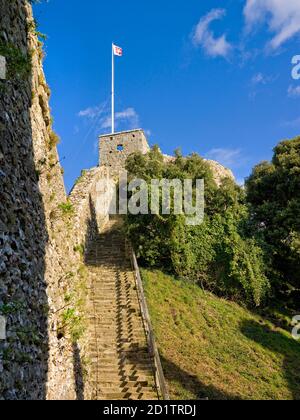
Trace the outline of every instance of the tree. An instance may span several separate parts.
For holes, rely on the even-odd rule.
[[[147,155],[135,154],[128,158],[127,167],[131,178],[141,178],[148,183],[149,197],[151,199],[151,179],[181,179],[192,179],[194,184],[197,179],[205,179],[205,215],[204,222],[197,226],[188,226],[184,215],[128,215],[126,225],[127,233],[133,244],[142,264],[152,267],[158,267],[188,281],[192,281],[211,291],[220,295],[253,305],[260,306],[269,288],[269,284],[264,272],[264,252],[256,238],[249,237],[247,233],[248,212],[245,203],[245,193],[233,180],[228,178],[224,179],[220,188],[216,185],[211,168],[208,163],[195,153],[185,159],[178,151],[174,160],[166,161],[156,146]]]
[[[275,148],[272,162],[263,162],[256,166],[246,183],[247,199],[251,208],[251,217],[253,230],[257,231],[269,247],[272,263],[272,269],[270,276],[274,288],[278,296],[289,296],[292,301],[299,299],[300,285],[300,136],[294,139],[283,141]]]

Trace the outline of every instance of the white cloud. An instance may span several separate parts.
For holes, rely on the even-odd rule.
[[[254,100],[259,92],[260,88],[260,87],[264,86],[263,87],[276,81],[278,77],[278,75],[266,75],[260,72],[254,75],[251,80],[251,90],[249,94],[249,96],[250,100]]]
[[[79,112],[78,115],[80,117],[94,118],[99,115],[99,108],[97,107],[93,107],[95,108],[89,107],[91,108],[88,108]]]
[[[206,159],[214,160],[220,163],[226,167],[237,167],[242,165],[245,161],[246,160],[242,157],[242,153],[241,149],[232,149],[218,148],[214,148],[209,151],[205,156]]]
[[[192,34],[192,38],[193,44],[197,47],[201,46],[204,50],[209,56],[214,57],[220,56],[226,58],[232,50],[232,45],[227,41],[225,33],[219,37],[216,37],[212,30],[210,29],[210,25],[213,21],[221,19],[226,15],[226,9],[212,9],[208,14],[201,18],[197,25]]]
[[[263,83],[264,85],[264,77],[262,73],[257,73],[259,74],[254,75],[251,82],[255,85]]]
[[[296,35],[300,33],[300,0],[246,0],[246,4],[244,10],[244,14],[246,21],[246,27],[248,32],[252,31],[255,27],[264,23],[267,23],[270,32],[275,34],[269,43],[269,47],[274,50]]]
[[[291,97],[300,97],[300,86],[294,86],[290,85],[288,89],[288,96]]]
[[[251,81],[252,84],[255,85],[265,85],[274,81],[274,77],[273,76],[269,76],[265,75],[262,73],[258,73],[254,75]]]
[[[78,114],[79,117],[89,117],[94,116],[95,112],[94,114],[94,109],[92,108],[88,108],[84,110],[81,110]]]
[[[94,119],[100,116],[106,112],[107,112],[107,107],[106,103],[101,104],[101,105],[93,107],[88,107],[87,109],[81,110],[78,114],[79,117],[83,118]]]
[[[123,122],[127,123],[129,129],[138,128],[139,120],[138,114],[136,112],[133,108],[128,108],[123,111],[115,113],[115,122],[116,126]],[[106,129],[111,127],[111,116],[107,116],[101,120],[101,127],[102,129]]]
[[[92,120],[93,127],[97,130],[103,130],[111,128],[111,118],[110,109],[106,103],[99,106],[89,107],[79,112],[78,116],[85,119]],[[138,128],[139,122],[139,117],[136,111],[131,106],[123,111],[115,113],[115,126],[118,127],[121,123],[127,125],[127,129],[131,129]]]

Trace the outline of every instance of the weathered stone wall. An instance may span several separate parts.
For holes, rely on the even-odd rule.
[[[213,172],[213,176],[214,180],[219,187],[221,186],[223,180],[227,178],[231,179],[235,182],[235,178],[232,171],[219,163],[213,160],[205,160],[208,164]]]
[[[106,174],[99,168],[85,172],[73,190],[69,199],[66,195],[56,146],[57,137],[53,131],[49,105],[50,90],[46,83],[42,66],[42,47],[36,36],[31,8],[26,0],[0,0],[1,19],[0,24],[0,54],[6,58],[7,70],[6,79],[0,81],[0,313],[6,320],[6,340],[0,340],[0,399],[77,399],[81,397],[85,380],[82,376],[85,369],[84,299],[88,285],[84,267],[84,252],[100,226],[106,219],[105,215],[96,215],[97,180]],[[87,380],[85,395],[89,395]],[[18,55],[18,63],[11,57]]]
[[[75,303],[75,307],[82,319],[83,332],[80,338],[75,344],[75,350],[77,350],[76,367],[75,376],[77,385],[76,390],[76,394],[88,400],[93,398],[94,386],[90,381],[93,376],[91,371],[91,366],[87,358],[87,354],[89,354],[91,349],[91,341],[89,335],[88,326],[92,308],[89,306],[90,298],[90,294],[93,288],[92,279],[87,273],[86,256],[91,249],[91,245],[97,239],[100,232],[109,219],[109,209],[110,203],[113,197],[114,190],[112,187],[114,183],[107,168],[101,168],[97,167],[90,170],[83,171],[81,175],[69,196],[69,202],[72,207],[72,214],[70,215],[72,244],[73,242],[75,250],[81,250],[81,254],[78,258],[77,265],[79,264],[79,273],[81,277],[81,284],[79,283],[81,290],[81,296],[74,283],[71,289],[75,294],[77,301],[82,301],[79,305]],[[82,283],[83,281],[84,291],[82,296]]]
[[[86,250],[95,237],[99,232],[103,226],[108,221],[109,215],[109,204],[104,203],[107,189],[110,184],[110,174],[108,169],[96,167],[90,170],[83,171],[82,175],[74,187],[70,194],[69,199],[73,207],[74,215],[72,219],[72,227],[75,246],[81,246]]]
[[[15,80],[9,78],[1,82],[0,103],[0,244],[0,311],[7,319],[7,339],[0,342],[0,398],[11,399],[24,398],[45,398],[48,366],[49,342],[47,319],[49,309],[45,279],[46,266],[45,261],[46,246],[48,239],[45,216],[44,206],[39,186],[33,147],[33,134],[31,120],[32,81],[30,76],[20,78],[16,76]],[[12,44],[27,58],[30,54],[27,33],[27,22],[28,12],[24,2],[18,1],[12,2],[1,0],[0,43],[7,45]]]
[[[0,0],[1,19],[0,24],[0,54],[6,58],[7,66],[6,80],[0,80],[0,315],[6,318],[6,339],[0,341],[0,399],[76,399],[76,390],[74,360],[74,347],[68,335],[62,336],[59,332],[63,310],[66,306],[65,297],[75,281],[81,258],[74,250],[74,239],[72,227],[68,225],[61,206],[67,200],[56,146],[57,138],[53,132],[48,100],[50,92],[46,83],[42,67],[42,47],[36,37],[30,4],[24,0]],[[71,270],[75,278],[70,276]]]
[[[150,149],[143,130],[133,130],[109,135],[101,136],[99,144],[99,156],[100,166],[110,168],[111,172],[117,174],[120,169],[124,169],[127,158],[133,153],[139,151],[143,154],[146,154]]]

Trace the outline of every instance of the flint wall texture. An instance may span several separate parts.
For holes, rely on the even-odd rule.
[[[1,82],[0,93],[0,242],[0,302],[1,314],[7,318],[7,340],[0,340],[0,399],[45,399],[48,368],[49,340],[47,320],[49,309],[45,278],[46,264],[45,257],[48,238],[44,205],[40,189],[33,148],[33,130],[31,118],[32,96],[32,79],[30,75],[19,77],[15,75]],[[1,0],[0,43],[8,48],[12,45],[28,59],[30,53],[29,48],[30,43],[27,34],[27,21],[30,17],[29,9],[24,2],[18,1],[12,2]]]
[[[0,340],[0,399],[78,399],[74,350],[74,344],[68,332],[61,334],[60,329],[63,314],[66,307],[66,296],[74,293],[74,286],[83,263],[83,254],[77,251],[79,242],[84,248],[97,229],[91,196],[95,197],[93,171],[89,172],[74,189],[72,196],[74,207],[68,212],[68,203],[56,146],[57,138],[53,132],[49,104],[50,90],[46,83],[42,65],[42,49],[34,31],[31,5],[25,0],[0,0],[0,55],[5,57],[7,65],[6,80],[0,80],[0,315],[6,319],[6,340]],[[81,344],[76,342],[76,365],[84,347],[84,337]],[[20,66],[13,59],[13,54],[18,54]]]

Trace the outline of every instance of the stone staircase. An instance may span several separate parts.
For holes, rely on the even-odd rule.
[[[138,299],[135,276],[125,244],[125,240],[120,228],[119,220],[110,220],[94,242],[86,256],[86,262],[89,272],[91,286],[89,302],[89,335],[90,339],[88,353],[91,375],[89,379],[92,389],[92,399],[97,400],[158,400],[158,394],[155,383],[153,365],[148,352],[146,337]]]

